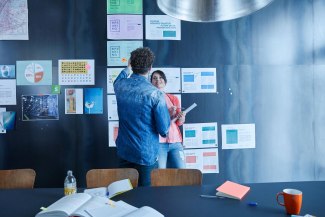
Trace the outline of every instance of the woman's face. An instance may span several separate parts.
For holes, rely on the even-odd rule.
[[[159,89],[163,89],[166,85],[165,81],[164,80],[160,75],[159,73],[154,73],[152,76],[152,84],[158,88]]]

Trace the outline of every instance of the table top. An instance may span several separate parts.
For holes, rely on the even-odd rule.
[[[173,216],[178,217],[196,217],[203,216],[207,217],[212,216],[232,217],[239,216],[243,217],[247,216],[252,217],[256,216],[263,217],[283,217],[287,216],[284,208],[276,203],[276,194],[286,188],[294,188],[303,191],[303,202],[300,215],[310,214],[319,217],[325,216],[325,182],[315,182],[300,182],[245,184],[251,187],[250,192],[241,200],[230,199],[204,198],[199,196],[203,194],[215,195],[217,186],[206,185],[198,186],[156,187],[139,187],[132,190],[116,196],[112,199],[116,201],[122,200],[136,207],[146,206],[150,206],[157,210],[167,217]],[[63,189],[53,188],[38,188],[34,189],[0,190],[0,217],[33,217],[40,211],[40,207],[46,207],[63,197]],[[258,206],[249,206],[248,202],[256,202]],[[83,192],[81,188],[78,192]]]

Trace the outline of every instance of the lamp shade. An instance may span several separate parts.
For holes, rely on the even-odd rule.
[[[264,7],[272,2],[274,0],[157,0],[157,4],[161,11],[168,15],[181,20],[195,22],[212,22],[229,20],[234,19],[245,16],[254,12]]]

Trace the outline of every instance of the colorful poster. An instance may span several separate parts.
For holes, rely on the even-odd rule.
[[[118,120],[117,104],[116,97],[115,95],[107,95],[107,102],[108,116],[108,120]]]
[[[178,19],[165,15],[147,15],[145,16],[146,22],[145,20],[146,38],[148,40],[181,40],[181,21]]]
[[[50,94],[46,95],[22,95],[22,120],[25,121],[32,121],[53,120],[59,120],[58,101],[58,95],[53,94]]]
[[[107,39],[117,40],[124,39],[128,40],[129,39],[138,39],[142,40],[143,38],[143,22],[142,15],[107,15]]]
[[[132,51],[140,47],[143,47],[143,41],[107,41],[107,66],[127,66],[128,64],[128,60]]]
[[[223,125],[221,126],[222,134],[222,149],[240,149],[251,148],[255,148],[255,124],[233,124],[231,125]]]
[[[84,114],[103,114],[103,88],[85,88],[84,91]]]
[[[217,89],[216,68],[183,68],[181,69],[182,73],[182,92],[185,93],[215,93]]]
[[[0,105],[16,105],[16,80],[14,79],[0,79]]]
[[[3,122],[2,120],[3,128],[6,130],[13,130],[15,128],[16,112],[12,111],[5,111],[7,112],[2,112],[2,114]],[[0,129],[1,131],[1,127],[0,125]]]
[[[167,93],[181,93],[181,79],[180,68],[152,68],[150,73],[149,75],[149,79],[151,78],[151,74],[155,71],[158,70],[163,71],[166,76],[167,82],[166,87],[165,85],[164,91]]]
[[[79,88],[68,88],[70,89],[65,89],[65,114],[83,114],[83,89]]]
[[[142,14],[143,12],[143,5],[142,0],[107,0],[107,14]]]
[[[15,79],[16,77],[15,65],[0,65],[0,79]]]
[[[184,150],[185,156],[185,160],[186,168],[189,169],[197,169],[201,170],[202,173],[219,173],[219,171],[218,148],[212,148],[210,149],[186,149]]]
[[[0,3],[0,40],[27,40],[29,39],[28,34],[28,13],[27,0],[2,0]]]
[[[4,127],[3,118],[3,112],[7,111],[6,110],[6,108],[4,108],[0,107],[0,133],[6,133],[6,131]]]
[[[17,61],[16,66],[17,64],[17,85],[52,85],[52,61],[48,61],[37,60],[33,61]]]
[[[109,127],[109,142],[108,140],[109,147],[116,147],[116,143],[115,142],[117,138],[118,135],[119,123],[118,121],[109,121],[108,125]]]
[[[217,124],[216,122],[214,123],[206,123],[184,124],[183,127],[183,144],[185,148],[201,148],[214,147],[218,147],[218,135]]]
[[[94,85],[95,83],[95,64],[93,59],[90,59],[86,60],[59,60],[59,70],[58,68],[59,84],[62,85]]]

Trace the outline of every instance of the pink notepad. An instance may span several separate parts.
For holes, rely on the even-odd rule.
[[[247,193],[250,189],[250,187],[238,184],[230,181],[226,181],[225,183],[220,186],[216,189],[217,191],[216,195],[222,197],[226,197],[241,200]]]

